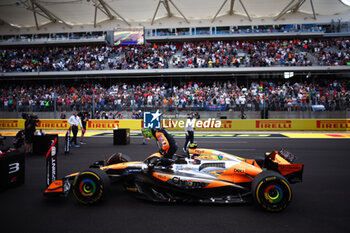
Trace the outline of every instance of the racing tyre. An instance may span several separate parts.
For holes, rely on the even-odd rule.
[[[109,178],[107,174],[103,171],[99,169],[90,169],[82,172],[76,177],[73,183],[73,193],[77,201],[83,204],[89,205],[94,204],[100,201],[105,197],[105,193],[109,187]]]
[[[278,173],[274,171],[263,171],[255,177],[252,183],[252,192],[253,198],[257,204],[267,211],[276,212],[281,211],[287,207],[290,202],[292,198],[292,190],[288,182],[283,176]]]

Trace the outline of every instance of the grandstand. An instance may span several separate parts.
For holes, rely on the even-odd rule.
[[[0,4],[0,118],[11,118],[20,116],[20,112],[35,111],[45,118],[58,118],[58,111],[90,111],[97,117],[102,117],[96,111],[114,115],[120,111],[125,118],[134,118],[137,111],[161,109],[169,116],[185,117],[188,112],[201,112],[201,117],[216,117],[243,118],[243,112],[246,118],[345,118],[350,105],[350,8],[346,0],[236,0],[211,1],[207,0],[142,0],[66,0],[62,1],[48,0],[3,0]]]

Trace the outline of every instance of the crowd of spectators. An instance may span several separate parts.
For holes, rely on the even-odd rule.
[[[350,54],[349,55],[350,49],[350,42],[348,39],[344,40],[335,39],[331,40],[314,40],[310,39],[308,40],[300,41],[298,46],[301,46],[303,50],[309,53],[314,54],[317,58],[320,65],[327,66],[337,66],[348,65]]]
[[[106,60],[110,55],[113,47],[103,46],[85,46],[63,47],[45,47],[28,48],[4,49],[0,49],[1,56],[0,61],[0,72],[34,72],[57,71],[71,71],[94,70],[101,70],[105,69],[105,64]]]
[[[287,41],[274,40],[270,41],[256,41],[252,42],[240,41],[229,43],[221,41],[215,42],[184,43],[182,51],[182,57],[174,58],[173,63],[179,68],[183,68],[190,67],[188,68],[237,67],[264,67],[280,65],[289,66],[311,66],[312,64],[310,60],[305,53],[299,51],[296,47],[295,41]]]
[[[34,72],[57,71],[75,71],[115,69],[119,70],[142,69],[192,68],[249,67],[292,66],[308,66],[315,65],[332,66],[349,65],[350,43],[348,39],[331,39],[327,40],[311,39],[287,39],[285,40],[229,41],[210,41],[204,42],[152,44],[121,46],[116,47],[104,45],[64,47],[56,47],[10,48],[0,48],[0,72]]]
[[[164,69],[168,68],[169,59],[176,53],[176,46],[173,44],[147,44],[143,45],[139,45],[120,47],[117,50],[117,56],[108,58],[108,69],[117,69],[121,70],[128,69]]]
[[[98,84],[80,84],[74,87],[64,84],[52,86],[40,85],[2,86],[0,90],[0,111],[28,111],[32,112],[43,111],[70,111],[74,110],[83,111],[89,111],[94,110],[99,112],[100,116],[105,112],[115,112],[102,116],[118,118],[118,112],[125,110],[132,111],[158,109],[166,111],[176,111],[189,110],[194,111],[219,109],[223,111],[228,110],[239,111],[243,107],[247,110],[258,111],[264,108],[274,111],[303,111],[310,109],[311,105],[323,105],[328,111],[343,110],[350,107],[350,89],[349,82],[345,80],[338,81],[323,80],[313,83],[308,82],[294,83],[282,80],[271,81],[263,80],[250,82],[247,86],[230,81],[220,82],[214,81],[210,83],[196,82],[188,82],[177,85],[170,85],[166,83],[152,83],[148,82],[132,84],[120,83],[112,85]]]

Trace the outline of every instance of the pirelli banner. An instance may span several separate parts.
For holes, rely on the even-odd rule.
[[[303,130],[310,131],[343,131],[350,130],[350,119],[291,119],[251,120],[229,120],[231,119],[223,120],[209,119],[207,120],[197,120],[191,123],[196,130],[205,131],[272,131],[299,131]],[[162,127],[166,128],[169,130],[183,130],[186,124],[186,120],[162,120]]]
[[[87,130],[112,130],[116,128],[127,128],[131,130],[141,130],[142,126],[142,124],[141,120],[137,119],[133,120],[89,120],[87,124]]]
[[[201,120],[192,120],[191,124],[199,131],[294,131],[292,130],[298,131],[302,130],[309,131],[343,131],[350,130],[350,119],[287,119],[255,120],[240,120],[222,119],[218,120],[214,119],[205,119]],[[112,130],[116,128],[127,128],[131,130],[141,130],[142,126],[142,120],[89,120],[87,124],[87,130]],[[68,120],[40,119],[37,129],[44,129],[67,130],[69,127]],[[20,119],[0,119],[0,129],[24,129],[24,120]],[[183,131],[186,124],[186,120],[181,120],[163,119],[161,122],[162,127],[166,128],[169,130],[181,130]]]
[[[141,120],[89,120],[87,124],[87,130],[112,130],[116,128],[127,128],[131,130],[141,130],[142,124]],[[38,123],[37,129],[43,129],[67,130],[70,126],[67,119],[63,120],[55,119],[41,119]],[[0,119],[0,129],[23,129],[25,120],[21,119]]]
[[[0,129],[23,129],[24,127],[24,123],[25,121],[21,119],[0,119]]]

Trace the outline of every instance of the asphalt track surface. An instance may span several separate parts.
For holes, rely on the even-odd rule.
[[[249,158],[260,156],[267,151],[284,148],[296,154],[301,162],[305,164],[303,183],[293,185],[293,200],[289,207],[280,213],[268,213],[258,208],[253,204],[213,205],[193,204],[160,204],[138,199],[123,191],[117,186],[113,186],[108,199],[96,206],[85,206],[78,203],[71,196],[65,199],[47,199],[42,194],[45,184],[45,158],[36,155],[26,156],[26,184],[0,193],[0,218],[1,232],[37,233],[42,232],[58,233],[70,232],[74,233],[139,232],[165,232],[169,233],[190,232],[210,233],[217,232],[237,233],[242,232],[294,232],[349,232],[350,210],[349,198],[350,190],[349,182],[350,146],[350,139],[311,139],[265,138],[258,139],[244,138],[198,138],[197,141],[200,146],[207,148],[213,148],[229,153]],[[81,171],[88,167],[93,161],[105,159],[114,152],[126,153],[135,160],[141,160],[156,151],[155,141],[148,141],[146,145],[142,145],[142,138],[131,138],[131,144],[123,146],[113,146],[111,137],[90,137],[86,139],[88,143],[80,148],[72,148],[70,155],[63,155],[63,137],[59,139],[58,171],[59,177],[77,171]],[[180,149],[184,142],[184,138],[176,138]]]

